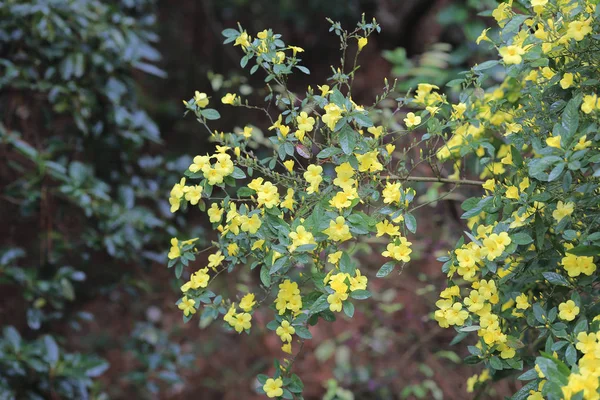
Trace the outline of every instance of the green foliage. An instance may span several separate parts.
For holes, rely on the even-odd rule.
[[[50,336],[38,337],[40,331],[49,332],[60,324],[78,328],[82,321],[92,318],[91,314],[78,312],[75,306],[83,292],[89,296],[118,281],[125,272],[126,262],[145,264],[164,261],[165,257],[150,250],[153,244],[163,241],[169,228],[161,210],[168,206],[161,198],[172,167],[160,156],[146,151],[160,142],[158,127],[140,107],[134,76],[139,71],[161,77],[165,73],[154,65],[161,58],[153,44],[157,39],[154,31],[154,0],[113,1],[61,0],[45,2],[7,0],[0,5],[0,150],[4,159],[0,182],[1,186],[0,207],[5,228],[4,248],[0,250],[0,286],[20,295],[12,299],[17,315],[26,316],[27,328],[18,320],[9,322],[22,330],[21,353],[6,343],[18,335],[16,328],[8,328],[1,345],[7,361],[0,370],[2,395],[21,398],[25,396],[83,398],[91,393],[92,381],[108,367],[95,356],[65,353]]]

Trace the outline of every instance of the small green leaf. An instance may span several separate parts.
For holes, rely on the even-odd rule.
[[[404,216],[404,221],[408,230],[412,233],[415,233],[417,229],[417,223],[415,218],[412,214],[408,213],[407,212]]]
[[[381,278],[388,276],[394,269],[396,265],[396,261],[390,261],[386,263],[379,269],[379,270],[376,275],[376,277]]]
[[[360,300],[369,298],[370,296],[371,298],[371,293],[367,290],[355,290],[350,293],[350,297]]]
[[[269,268],[265,265],[264,264],[261,268],[260,273],[260,277],[261,281],[264,286],[269,287],[271,286],[271,280],[269,272]]]
[[[350,318],[352,318],[354,314],[355,308],[352,302],[348,301],[344,301],[343,304],[343,310],[346,315]]]
[[[208,108],[207,109],[203,109],[201,112],[201,114],[205,119],[210,120],[217,120],[221,118],[220,114],[217,110]]]
[[[59,360],[59,349],[57,344],[53,337],[45,334],[44,338],[44,342],[46,349],[46,358],[49,364],[54,368],[57,364]]]
[[[306,327],[302,326],[296,326],[295,329],[295,334],[299,337],[303,339],[312,339],[312,335],[308,329]]]
[[[512,241],[518,245],[526,245],[530,244],[534,241],[533,240],[530,235],[526,234],[527,233],[519,232],[521,233],[517,233],[510,236]]]
[[[543,272],[542,274],[547,281],[554,285],[569,287],[571,286],[571,285],[567,279],[561,275],[557,273],[553,272]]]

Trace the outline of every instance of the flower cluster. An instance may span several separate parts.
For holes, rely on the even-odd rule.
[[[597,258],[600,255],[600,139],[598,132],[597,66],[600,61],[596,43],[599,30],[592,1],[531,0],[531,9],[520,8],[517,14],[511,2],[501,3],[492,14],[501,28],[498,32],[487,30],[476,41],[494,44],[501,58],[477,65],[459,81],[463,94],[453,102],[435,85],[419,83],[414,96],[404,102],[412,109],[389,125],[380,120],[375,111],[396,87],[384,81],[384,92],[372,106],[358,105],[352,100],[351,88],[356,69],[334,68],[327,85],[292,94],[285,83],[295,69],[307,74],[296,46],[286,46],[280,36],[267,29],[253,38],[241,27],[223,31],[227,43],[232,42],[243,51],[242,67],[253,63],[250,74],[262,69],[267,80],[280,86],[266,97],[280,109],[275,115],[230,92],[221,99],[222,104],[262,111],[270,120],[268,145],[270,153],[260,160],[252,150],[257,144],[253,127],[234,128],[231,133],[211,131],[209,122],[220,117],[203,92],[184,102],[217,144],[215,154],[196,157],[169,197],[172,213],[194,205],[207,213],[215,233],[208,265],[190,275],[179,304],[186,321],[200,308],[202,318],[223,318],[227,326],[240,333],[251,329],[252,314],[264,303],[270,304],[272,319],[267,325],[282,341],[282,351],[295,356],[291,360],[276,361],[275,376],[258,375],[259,391],[270,397],[292,398],[302,392],[302,381],[290,371],[296,354],[293,353],[293,343],[312,338],[309,327],[322,320],[334,321],[339,312],[352,319],[355,310],[353,301],[368,298],[368,268],[359,267],[354,254],[356,242],[367,239],[389,260],[375,274],[384,277],[411,260],[412,242],[408,240],[418,226],[412,213],[416,192],[411,181],[476,186],[476,194],[462,204],[468,232],[442,260],[449,286],[441,292],[434,318],[443,327],[459,332],[455,342],[471,337],[467,363],[483,363],[486,369],[468,381],[469,390],[499,376],[498,371],[529,369],[519,377],[527,382],[519,398],[598,398],[598,371],[600,371]],[[259,269],[261,294],[246,294],[239,303],[209,291],[211,281],[223,271],[234,272],[237,268]],[[340,37],[343,48],[356,43],[357,56],[368,42],[368,35],[380,29],[376,22],[361,21],[352,33],[332,22],[331,30]],[[176,276],[197,259],[193,242],[172,241],[168,267],[176,266]],[[418,143],[423,145],[416,160],[410,152],[413,141],[405,140],[415,130],[426,131]],[[411,174],[419,163],[433,165],[431,177],[417,177]],[[465,179],[465,166],[483,181]],[[489,87],[489,69],[499,82]]]

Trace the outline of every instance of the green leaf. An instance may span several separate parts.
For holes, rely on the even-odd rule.
[[[205,119],[210,120],[217,120],[221,118],[220,114],[217,110],[208,108],[207,109],[203,109],[201,112],[201,114]]]
[[[553,272],[543,272],[542,274],[546,280],[550,283],[554,285],[569,287],[571,286],[571,285],[567,279],[561,275],[557,273]]]
[[[323,294],[312,304],[309,310],[309,314],[313,315],[323,311],[329,309],[329,304],[327,301],[328,294]]]
[[[352,318],[354,314],[355,308],[352,302],[348,301],[344,301],[343,304],[343,310],[346,315],[350,318]]]
[[[4,336],[6,339],[10,344],[14,350],[18,353],[20,349],[21,345],[21,337],[19,333],[14,327],[10,326],[4,328],[3,332]]]
[[[373,126],[373,123],[369,116],[361,113],[357,114],[353,114],[352,116],[359,126],[363,127],[369,127]]]
[[[352,154],[354,149],[356,145],[356,134],[352,128],[348,125],[344,125],[339,132],[339,142],[343,152],[348,155]]]
[[[347,274],[355,275],[355,269],[347,252],[344,251],[340,259],[340,271],[344,273],[349,273]]]
[[[236,37],[240,35],[240,32],[234,29],[229,29],[226,29],[221,32],[223,36],[227,37],[225,38]]]
[[[376,277],[381,278],[388,276],[394,269],[396,265],[396,261],[390,261],[386,263],[377,271]]]
[[[306,327],[302,326],[296,326],[295,329],[295,334],[299,337],[303,339],[312,339],[312,335],[308,329]]]
[[[310,70],[307,68],[303,66],[297,65],[295,67],[305,74],[310,75]]]
[[[281,269],[285,266],[289,258],[288,256],[282,256],[275,261],[271,267],[268,274],[272,275]]]
[[[485,206],[490,203],[493,199],[493,197],[489,196],[487,196],[479,201],[476,206],[472,208],[461,216],[461,219],[466,219],[479,215]]]
[[[537,371],[534,369],[530,369],[522,374],[516,379],[521,380],[531,380],[536,379],[539,377]]]
[[[592,245],[580,245],[571,249],[567,250],[567,253],[573,254],[579,256],[595,256],[600,255],[600,246]]]
[[[371,293],[367,290],[355,290],[350,293],[350,297],[360,300],[369,298],[370,296],[371,298]]]
[[[579,110],[582,98],[580,94],[579,96],[572,98],[567,104],[563,112],[562,117],[561,124],[567,133],[567,137],[563,137],[562,139],[566,139],[568,142],[577,130],[579,126]]]
[[[346,99],[344,95],[337,89],[333,89],[333,93],[330,96],[330,101],[335,104],[342,108],[344,107]]]
[[[517,233],[510,236],[512,241],[518,245],[526,245],[530,244],[534,241],[533,240],[530,235],[526,234],[527,233],[519,232],[521,233]]]
[[[269,268],[265,265],[262,265],[260,272],[260,277],[261,281],[264,286],[269,287],[271,286],[271,280],[269,272]]]
[[[565,359],[567,363],[571,366],[574,366],[577,362],[577,352],[575,348],[572,344],[569,344],[565,352]]]
[[[46,355],[45,357],[50,365],[54,368],[57,364],[59,360],[60,355],[58,346],[56,342],[52,336],[46,335],[44,337],[44,342],[46,349]]]
[[[330,147],[323,149],[317,156],[317,158],[322,159],[329,158],[335,155],[342,153],[342,149],[335,147]]]
[[[502,370],[503,368],[501,360],[496,356],[493,356],[489,361],[490,367],[491,367],[496,370]]]
[[[497,60],[489,60],[477,65],[474,68],[473,66],[473,70],[478,71],[483,71],[491,68],[494,67],[499,64],[499,61]]]
[[[538,387],[538,383],[537,381],[534,381],[530,382],[524,386],[516,393],[511,397],[511,400],[525,400],[531,395],[530,392],[532,390],[536,391]]]
[[[415,218],[412,214],[408,213],[407,212],[404,216],[404,221],[406,226],[408,230],[414,234],[416,232],[417,228],[417,223]]]

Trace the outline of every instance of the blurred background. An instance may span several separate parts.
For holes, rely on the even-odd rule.
[[[224,333],[219,322],[196,318],[185,326],[176,305],[180,284],[166,265],[170,237],[199,237],[207,243],[211,238],[208,221],[198,212],[170,214],[167,194],[195,155],[212,151],[207,136],[192,117],[184,118],[182,100],[192,97],[195,89],[210,94],[223,117],[214,128],[225,131],[262,122],[246,110],[217,106],[225,92],[241,93],[245,98],[262,100],[267,90],[261,76],[248,77],[239,67],[240,49],[222,45],[221,30],[241,24],[252,35],[268,27],[283,35],[287,43],[304,48],[303,62],[312,72],[292,79],[290,88],[300,90],[323,83],[339,59],[337,36],[328,33],[327,16],[351,29],[364,13],[382,24],[382,33],[372,37],[358,59],[362,67],[355,83],[354,101],[369,104],[382,89],[384,77],[398,78],[403,91],[423,81],[439,85],[452,98],[457,96],[444,85],[473,64],[490,56],[489,48],[473,44],[490,20],[477,14],[497,6],[493,0],[217,0],[118,0],[4,0],[0,5],[0,383],[0,399],[187,399],[255,399],[256,374],[270,371],[272,358],[281,356],[279,338],[264,331],[269,311],[257,312],[252,336]],[[364,248],[364,264],[375,300],[361,302],[352,322],[340,317],[337,322],[316,328],[295,368],[305,383],[305,399],[441,399],[500,398],[511,389],[503,381],[489,386],[485,393],[467,393],[466,378],[480,371],[462,364],[463,355],[452,346],[453,332],[445,332],[429,317],[445,279],[435,258],[446,253],[463,228],[456,211],[465,192],[421,208],[414,260],[403,272],[378,281],[374,275],[383,261]],[[260,279],[249,271],[240,271],[234,276],[222,278],[214,291],[232,295],[257,286]],[[444,188],[435,186],[416,186],[421,204],[435,198]],[[199,258],[194,266],[201,267],[207,261]]]

